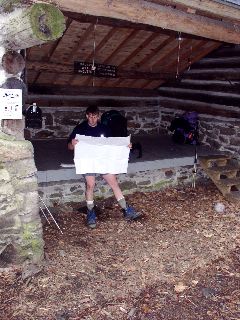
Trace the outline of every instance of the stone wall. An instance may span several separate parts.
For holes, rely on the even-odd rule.
[[[128,123],[129,133],[136,135],[143,134],[172,134],[167,130],[175,116],[183,115],[183,110],[177,110],[165,108],[156,102],[139,101],[117,109],[128,119]],[[239,144],[240,146],[240,120],[232,118],[216,117],[201,114],[199,115],[200,123],[200,142],[217,150],[226,151],[230,152],[237,156],[240,155]],[[38,130],[34,129],[26,129],[25,134],[27,139],[48,139],[63,138],[67,137],[74,127],[80,122],[85,119],[85,111],[86,107],[77,108],[73,108],[69,111],[70,107],[43,107],[43,128]],[[109,108],[103,106],[99,108],[104,112],[115,108],[113,107]]]
[[[235,157],[240,158],[240,120],[236,118],[230,118],[200,114],[199,115],[199,125],[200,143],[204,145],[209,146],[215,150],[223,151],[228,152],[234,155]],[[179,110],[171,110],[162,108],[160,114],[160,125],[159,132],[168,132],[167,128],[168,128],[172,120],[175,116],[179,116],[183,114],[183,111]]]
[[[169,186],[172,186],[182,184],[188,184],[192,182],[192,172],[193,166],[181,166],[179,167],[165,168],[138,172],[126,174],[119,174],[118,177],[119,185],[125,195],[139,191],[150,191],[159,190]],[[39,184],[39,191],[45,202],[50,206],[55,206],[63,203],[72,202],[80,202],[85,200],[85,182],[82,175],[78,175],[77,179],[68,180],[43,182]],[[94,193],[95,200],[97,200],[113,196],[113,194],[110,188],[103,180],[101,176],[96,178],[96,185]],[[198,179],[206,178],[202,170],[198,169]]]
[[[16,264],[25,262],[30,263],[39,263],[43,258],[43,249],[42,226],[39,214],[38,195],[37,172],[33,157],[33,149],[32,144],[28,141],[22,140],[18,140],[13,136],[4,133],[0,130],[0,220],[0,267],[6,267],[12,264]]]
[[[206,145],[210,146],[217,150],[224,151],[228,152],[234,155],[235,157],[240,158],[240,119],[213,117],[202,116],[200,119],[200,124],[201,142]]]
[[[85,113],[86,107],[77,107],[73,108],[67,107],[41,107],[43,114],[43,124],[42,129],[25,129],[25,137],[30,140],[33,139],[52,139],[68,137],[74,127],[85,119]],[[159,133],[161,115],[159,112],[159,106],[152,102],[140,102],[135,105],[137,106],[128,106],[120,108],[115,108],[121,112],[128,120],[129,133],[133,134],[155,134]],[[102,113],[109,110],[114,109],[114,107],[111,108],[102,106],[100,109]]]

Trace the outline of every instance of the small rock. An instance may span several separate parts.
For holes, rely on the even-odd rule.
[[[225,210],[225,205],[219,202],[214,205],[214,210],[218,213],[223,213]]]
[[[133,317],[136,312],[137,309],[133,307],[133,309],[132,307],[128,314],[128,318],[129,318]]]
[[[121,310],[123,313],[127,313],[127,310],[120,306],[119,310],[120,308],[120,312]]]
[[[57,312],[56,316],[56,320],[68,320],[70,317],[69,312],[65,310],[63,311],[61,311]]]
[[[178,293],[180,293],[184,291],[187,287],[186,285],[185,285],[181,282],[180,282],[174,286],[174,291]]]
[[[25,265],[22,271],[22,279],[23,281],[30,277],[34,276],[41,272],[42,268],[43,267],[38,265],[32,264],[29,264]]]
[[[201,289],[202,293],[205,298],[210,298],[216,294],[215,290],[214,290],[210,288],[205,287]]]
[[[65,257],[66,256],[66,252],[63,250],[59,250],[59,254],[61,257]]]

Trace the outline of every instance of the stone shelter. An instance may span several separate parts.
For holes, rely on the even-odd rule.
[[[119,181],[125,193],[143,190],[153,190],[174,184],[191,182],[194,154],[194,146],[177,146],[172,143],[169,127],[175,117],[189,111],[196,111],[199,115],[200,155],[228,153],[237,164],[240,157],[240,92],[240,17],[240,6],[231,2],[207,0],[208,6],[196,2],[179,0],[109,1],[58,0],[54,1],[4,1],[0,1],[1,48],[2,70],[1,90],[21,89],[22,94],[22,111],[25,116],[28,109],[36,106],[41,109],[41,126],[26,127],[24,117],[18,118],[1,113],[0,138],[0,230],[0,260],[3,267],[16,263],[29,264],[40,264],[44,256],[44,246],[39,208],[42,198],[50,206],[69,201],[81,201],[84,196],[84,180],[75,175],[71,160],[72,156],[66,149],[66,140],[73,127],[84,119],[86,106],[97,104],[102,112],[115,109],[121,112],[128,120],[128,130],[136,141],[141,141],[143,146],[143,158],[130,160],[128,175],[119,175]],[[97,187],[99,198],[111,196],[108,188],[99,181]],[[240,168],[236,170],[234,196],[238,199],[240,192]],[[206,174],[199,168],[198,177],[206,178]]]

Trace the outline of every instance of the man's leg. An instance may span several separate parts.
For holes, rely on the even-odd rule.
[[[86,194],[85,192],[86,197],[87,209],[88,209],[87,216],[87,223],[90,228],[95,228],[96,226],[96,215],[94,209],[94,200],[93,196],[95,184],[95,176],[89,175],[85,175],[86,185]]]
[[[117,180],[116,175],[112,174],[105,174],[107,175],[103,175],[104,180],[107,182],[112,189],[115,196],[121,208],[123,209],[125,218],[129,220],[131,220],[135,219],[141,215],[135,211],[133,207],[128,206],[120,188]]]
[[[103,175],[104,180],[105,180],[112,189],[116,199],[118,200],[116,201],[118,201],[123,198],[124,198],[124,197],[120,188],[117,180],[116,175],[112,174],[105,174],[107,175]]]

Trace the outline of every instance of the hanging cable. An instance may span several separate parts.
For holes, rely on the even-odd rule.
[[[180,58],[181,42],[182,38],[181,37],[181,32],[178,32],[178,47],[177,62],[176,77],[177,80],[179,76],[179,70]]]
[[[92,68],[93,74],[92,81],[92,85],[94,88],[95,84],[95,73],[96,69],[95,62],[96,44],[96,29],[98,22],[98,17],[95,24],[94,23],[93,38],[93,53]]]
[[[189,71],[191,67],[192,63],[192,53],[193,49],[192,45],[192,41],[191,39],[190,53],[190,55],[188,59],[188,69],[187,70]]]

